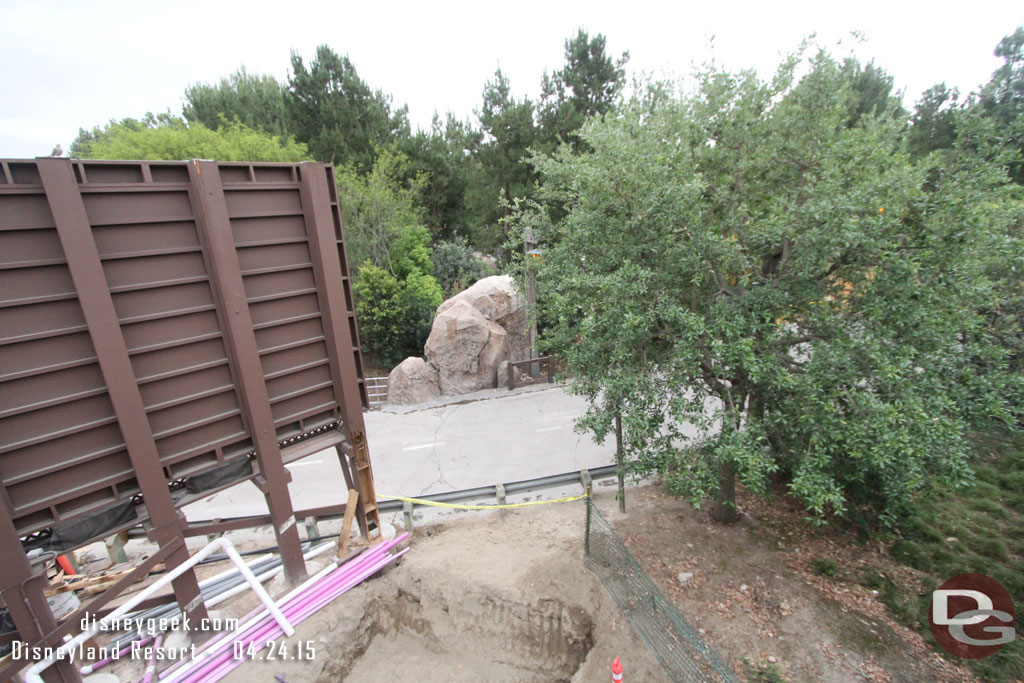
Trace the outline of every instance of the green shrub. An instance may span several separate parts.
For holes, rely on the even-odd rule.
[[[810,564],[813,571],[818,575],[832,578],[838,574],[839,568],[835,560],[828,558],[813,558]]]

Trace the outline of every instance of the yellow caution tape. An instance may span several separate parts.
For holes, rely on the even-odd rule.
[[[574,497],[570,497],[552,500],[542,500],[512,504],[482,505],[464,505],[441,502],[423,499],[395,496],[384,494],[379,494],[377,498],[385,498],[429,506],[460,509],[480,510],[517,508],[535,505],[575,501],[587,498],[587,494]]]

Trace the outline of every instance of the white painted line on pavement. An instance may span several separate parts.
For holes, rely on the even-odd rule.
[[[405,452],[418,450],[435,447],[435,446],[444,445],[444,442],[436,442],[432,443],[415,446],[403,448],[402,451]]]
[[[536,433],[548,432],[562,429],[562,426],[556,426],[547,428],[541,429],[539,429],[535,430],[535,434]]]
[[[320,464],[324,461],[320,460],[314,460],[312,461],[305,461],[285,464],[286,467],[296,467]]]

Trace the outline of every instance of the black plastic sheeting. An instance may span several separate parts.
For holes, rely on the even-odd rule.
[[[38,548],[46,550],[62,551],[80,546],[92,539],[106,536],[112,530],[130,523],[137,518],[135,504],[129,499],[94,514],[53,525],[51,535],[29,541],[24,547],[26,551]]]
[[[195,494],[220,487],[235,482],[252,474],[252,463],[250,459],[243,458],[238,460],[226,463],[201,474],[192,476],[185,479],[185,487],[188,492]]]

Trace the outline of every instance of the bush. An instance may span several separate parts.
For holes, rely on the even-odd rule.
[[[431,256],[434,266],[434,275],[438,282],[444,290],[445,294],[449,296],[471,285],[483,275],[483,264],[475,257],[472,249],[464,238],[457,237],[452,240],[438,243],[434,248]]]
[[[434,312],[442,300],[441,288],[432,276],[416,271],[411,272],[402,280],[374,265],[366,264],[358,269],[353,288],[362,344],[366,351],[373,354],[382,365],[393,366],[409,355],[421,355],[432,321]]]

